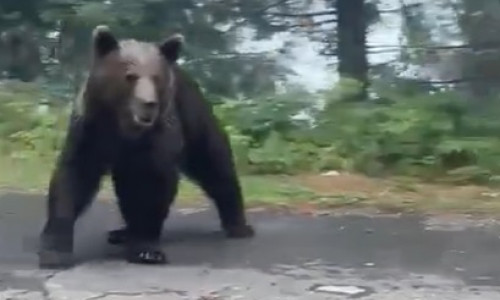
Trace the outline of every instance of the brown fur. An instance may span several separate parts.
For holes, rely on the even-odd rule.
[[[72,264],[73,240],[73,230],[76,220],[91,202],[99,188],[101,177],[105,172],[110,171],[122,216],[126,225],[124,229],[110,232],[110,243],[126,243],[127,260],[136,263],[164,263],[166,258],[159,245],[162,226],[177,193],[180,170],[196,182],[214,202],[219,213],[222,227],[229,237],[249,237],[254,235],[253,229],[246,221],[241,190],[234,166],[228,138],[219,126],[211,109],[204,99],[199,88],[176,64],[177,56],[183,39],[176,35],[157,45],[133,40],[117,41],[106,27],[99,26],[94,33],[94,49],[90,73],[79,95],[72,116],[65,143],[50,182],[48,200],[48,219],[42,233],[42,250],[40,254],[40,267],[64,267]]]

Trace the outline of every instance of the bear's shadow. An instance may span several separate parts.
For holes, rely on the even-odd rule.
[[[190,265],[209,264],[213,265],[240,264],[242,257],[242,253],[250,250],[249,246],[257,237],[250,239],[228,239],[220,227],[217,213],[212,206],[197,212],[189,213],[183,213],[173,206],[171,215],[165,222],[161,241],[162,247],[166,252],[170,261],[169,265]],[[122,224],[117,209],[113,204],[113,212],[109,214],[109,209],[104,209],[98,205],[94,205],[78,222],[75,234],[75,259],[80,263],[103,261],[118,261],[123,260],[123,247],[108,244],[106,240],[108,230],[119,228]],[[96,220],[103,221],[100,226]]]
[[[194,265],[205,264],[230,266],[239,264],[249,252],[255,253],[256,243],[260,244],[258,235],[252,239],[232,240],[226,238],[220,228],[218,216],[211,204],[207,201],[208,209],[194,212],[179,211],[174,204],[172,214],[165,223],[162,238],[162,246],[166,251],[172,265]],[[37,267],[37,253],[39,245],[39,233],[45,220],[45,199],[42,195],[14,192],[4,192],[0,197],[0,267],[7,264]],[[119,228],[122,224],[119,213],[113,198],[96,201],[78,221],[75,230],[74,252],[77,264],[114,260],[123,261],[121,248],[107,243],[106,234],[108,230]]]

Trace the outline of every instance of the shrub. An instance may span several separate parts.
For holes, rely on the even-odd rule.
[[[44,94],[32,84],[27,84],[14,82],[12,83],[4,83],[0,90],[0,126],[1,148],[4,155],[8,155],[17,159],[26,159],[36,157],[53,157],[58,149],[64,134],[64,128],[67,119],[66,115],[61,113],[62,108],[54,108],[49,106],[46,111],[43,110]]]
[[[311,95],[298,91],[255,99],[235,100],[221,99],[213,109],[228,133],[233,150],[235,162],[241,172],[259,174],[294,174],[306,172],[317,172],[334,169],[361,172],[372,175],[399,174],[432,179],[445,178],[452,182],[497,182],[500,177],[500,121],[493,112],[480,113],[476,110],[471,110],[465,101],[453,93],[437,93],[431,94],[403,92],[385,87],[382,92],[378,91],[379,99],[362,102],[347,101],[358,86],[351,81],[342,80],[336,87],[321,94]],[[41,100],[49,97],[34,85],[17,83],[5,83],[0,86],[0,148],[4,154],[16,159],[43,158],[54,159],[64,136],[69,112],[59,105],[50,105],[47,111],[42,113],[38,109]],[[318,98],[325,101],[324,107],[318,110],[313,102]],[[310,119],[295,117],[306,112]]]

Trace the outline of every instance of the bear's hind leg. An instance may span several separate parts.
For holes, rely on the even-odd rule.
[[[177,193],[178,181],[178,174],[174,171],[159,171],[154,169],[150,170],[145,166],[134,168],[130,166],[119,166],[112,171],[112,178],[120,210],[126,225],[124,229],[113,230],[108,233],[108,241],[112,243],[125,245],[126,257],[128,262],[142,264],[167,264],[167,256],[162,250],[159,242],[164,221],[168,214],[169,208]],[[113,235],[119,239],[113,242]]]
[[[214,202],[220,218],[222,227],[226,234],[230,238],[242,238],[253,237],[255,234],[253,227],[247,223],[245,213],[242,193],[240,185],[232,159],[231,152],[226,143],[222,142],[217,145],[213,144],[206,147],[197,147],[197,149],[188,152],[183,167],[183,171],[187,176],[198,184],[202,189]]]

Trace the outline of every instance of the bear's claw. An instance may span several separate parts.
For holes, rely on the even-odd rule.
[[[129,263],[140,264],[160,265],[167,264],[168,260],[165,253],[157,246],[153,245],[141,244],[143,245],[130,245],[128,249],[127,248],[127,253],[126,258]]]

